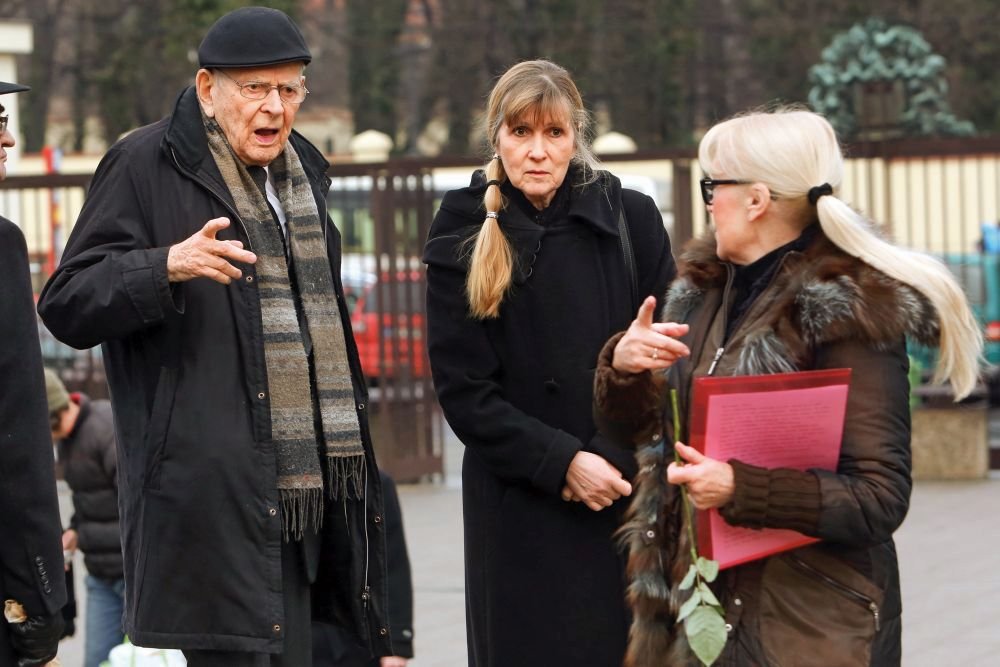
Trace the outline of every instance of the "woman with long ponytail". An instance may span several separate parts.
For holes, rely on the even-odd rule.
[[[726,639],[718,664],[740,667],[754,665],[900,665],[901,611],[898,565],[892,536],[907,513],[911,488],[910,426],[907,339],[942,349],[936,379],[950,382],[957,401],[976,385],[983,338],[960,286],[935,258],[891,244],[839,195],[845,165],[834,131],[826,119],[806,110],[791,108],[743,115],[713,126],[701,141],[698,158],[707,177],[701,181],[702,196],[714,223],[712,232],[686,247],[662,314],[663,321],[692,324],[686,337],[692,356],[675,361],[665,376],[658,372],[656,332],[638,318],[627,331],[609,340],[602,353],[595,384],[596,409],[601,427],[636,445],[643,465],[622,534],[629,551],[629,600],[634,612],[626,667],[695,664],[677,618],[689,595],[678,587],[691,563],[686,514],[680,506],[678,487],[684,485],[691,503],[700,510],[715,509],[733,527],[791,530],[820,541],[727,569],[710,585],[725,611]],[[835,470],[772,468],[712,459],[685,445],[687,433],[675,433],[661,412],[643,407],[661,404],[669,388],[686,396],[695,376],[756,375],[849,367],[851,375],[839,457]],[[649,447],[649,433],[672,433],[673,448]],[[673,463],[674,450],[683,464]]]
[[[467,620],[470,666],[618,665],[622,662],[628,630],[621,559],[612,536],[619,523],[636,467],[631,452],[597,434],[592,415],[593,370],[597,353],[609,335],[629,324],[641,299],[649,295],[650,314],[675,273],[669,242],[657,206],[649,197],[622,187],[618,179],[600,168],[589,147],[590,119],[577,88],[564,68],[540,59],[516,64],[499,78],[491,92],[484,117],[484,136],[490,157],[468,187],[446,193],[426,244],[428,348],[435,388],[447,421],[466,447],[462,475],[465,546]]]

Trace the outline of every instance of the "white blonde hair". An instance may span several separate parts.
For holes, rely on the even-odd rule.
[[[810,189],[825,184],[832,186],[833,194],[817,199],[815,212],[825,235],[842,250],[923,294],[935,308],[939,319],[940,351],[933,381],[939,384],[949,380],[957,401],[971,393],[977,383],[983,347],[982,331],[958,282],[943,263],[927,254],[893,245],[880,237],[865,218],[839,197],[844,174],[843,156],[832,126],[823,116],[800,108],[781,108],[738,116],[716,125],[706,133],[699,146],[699,161],[707,174],[764,183],[777,199],[800,204],[804,225],[812,220],[812,207],[807,198]]]

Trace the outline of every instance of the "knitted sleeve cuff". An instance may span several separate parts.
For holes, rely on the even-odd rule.
[[[773,528],[790,529],[809,535],[815,534],[821,508],[819,480],[813,473],[784,468],[770,469],[749,465],[735,459],[729,461],[734,473],[734,494],[730,502],[720,509],[720,513],[729,524],[753,528]]]

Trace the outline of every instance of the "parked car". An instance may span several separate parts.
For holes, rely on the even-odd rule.
[[[424,291],[425,287],[420,270],[402,270],[394,272],[385,271],[378,274],[366,272],[345,271],[341,276],[363,371],[367,379],[375,385],[385,378],[422,378],[427,376],[429,370],[425,347]]]

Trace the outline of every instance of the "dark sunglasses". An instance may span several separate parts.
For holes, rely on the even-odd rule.
[[[706,178],[699,181],[703,200],[706,206],[711,205],[714,197],[714,188],[719,185],[740,185],[753,183],[752,181],[728,179],[714,179]]]

